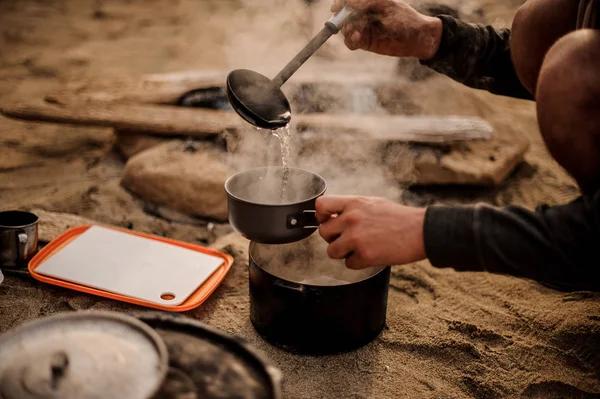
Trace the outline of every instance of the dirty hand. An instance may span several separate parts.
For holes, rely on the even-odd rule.
[[[421,14],[401,0],[335,0],[331,8],[332,13],[336,13],[343,8],[345,4],[361,12],[361,17],[345,25],[342,29],[345,39],[346,46],[351,50],[361,49],[383,55],[402,57],[414,57],[424,60],[433,57],[438,49],[442,33],[442,23],[440,19]]]
[[[369,267],[399,265],[426,259],[423,235],[425,209],[404,206],[381,198],[353,196],[324,196],[318,198],[316,204],[316,214],[320,224],[319,233],[329,244],[327,251],[329,257],[336,259],[346,259],[346,266],[352,269],[359,269]]]

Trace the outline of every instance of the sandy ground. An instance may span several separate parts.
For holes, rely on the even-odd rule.
[[[461,273],[435,269],[425,263],[394,268],[390,287],[387,327],[378,339],[358,351],[333,357],[295,357],[266,344],[253,330],[248,319],[247,242],[236,236],[225,236],[213,244],[237,258],[231,272],[209,301],[187,315],[242,337],[264,351],[284,373],[286,398],[493,398],[514,397],[537,398],[600,398],[600,295],[589,293],[560,293],[525,280],[479,273]],[[275,72],[318,28],[327,15],[328,2],[318,2],[310,9],[300,1],[205,0],[199,1],[134,0],[124,1],[59,0],[54,2],[9,0],[0,3],[0,102],[40,95],[73,79],[173,72],[181,70],[248,67]],[[119,186],[124,162],[112,148],[114,137],[110,129],[47,125],[0,120],[0,208],[38,208],[81,215],[97,221],[200,243],[211,243],[213,238],[204,224],[195,227],[154,217],[143,203]],[[416,204],[484,201],[499,205],[511,203],[532,208],[541,203],[558,204],[576,197],[577,189],[570,178],[548,157],[537,131],[533,104],[499,97],[463,88],[443,77],[434,77],[425,85],[415,85],[411,92],[410,112],[477,115],[511,125],[532,143],[524,164],[500,187],[493,189],[406,189],[403,194],[404,202]],[[36,283],[29,278],[9,275],[0,287],[0,333],[29,320],[56,312],[86,309],[112,309],[130,312],[137,308]],[[335,68],[389,73],[395,69],[394,60],[344,51],[340,39],[330,42],[306,68]],[[460,10],[467,19],[507,27],[521,1],[461,1]],[[228,230],[222,225],[217,236]]]

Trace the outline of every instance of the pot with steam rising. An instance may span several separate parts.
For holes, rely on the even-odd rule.
[[[361,270],[352,270],[345,267],[343,261],[328,259],[326,252],[327,244],[316,234],[302,241],[283,245],[271,245],[251,242],[249,254],[250,317],[255,329],[267,340],[291,352],[320,355],[344,352],[356,349],[372,341],[381,331],[385,325],[390,271],[389,267],[372,268]]]
[[[228,199],[228,207],[229,221],[235,230],[254,242],[270,244],[280,244],[289,243],[301,240],[309,236],[318,229],[319,224],[315,216],[315,203],[317,198],[326,192],[326,181],[320,176],[307,170],[295,168],[288,168],[285,172],[282,167],[263,167],[243,171],[232,176],[224,183]]]

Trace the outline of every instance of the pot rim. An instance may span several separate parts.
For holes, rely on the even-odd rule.
[[[265,170],[271,168],[282,169],[281,165],[274,167],[258,167],[244,170],[229,177],[226,181],[224,185],[225,190],[228,196],[229,197],[243,203],[255,206],[268,207],[281,207],[294,206],[312,201],[321,196],[325,193],[328,187],[325,179],[317,173],[302,168],[292,167],[288,167],[289,170],[294,170],[308,173],[316,177],[323,182],[324,187],[315,195],[309,198],[300,201],[281,204],[270,204],[248,201],[250,200],[243,199],[231,193],[228,186],[233,179],[242,174],[258,170]]]
[[[248,267],[250,267],[250,263],[254,263],[258,267],[264,272],[273,277],[277,279],[283,280],[287,282],[304,286],[311,288],[327,288],[348,287],[355,284],[361,283],[367,280],[375,277],[391,267],[389,265],[377,267],[371,267],[374,269],[379,269],[378,271],[369,276],[359,280],[351,282],[347,284],[333,285],[316,285],[298,282],[274,275],[274,274],[266,270],[257,262],[253,256],[252,251],[255,246],[261,244],[252,240],[249,245],[249,261]]]

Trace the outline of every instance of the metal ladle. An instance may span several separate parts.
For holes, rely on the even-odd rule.
[[[235,111],[247,122],[257,127],[267,129],[277,129],[285,126],[291,121],[291,112],[289,102],[280,88],[332,35],[337,34],[344,25],[357,15],[357,11],[349,7],[345,7],[327,21],[324,28],[282,69],[276,77],[272,80],[263,75],[253,71],[245,69],[234,70],[227,75],[226,90],[227,98]]]

